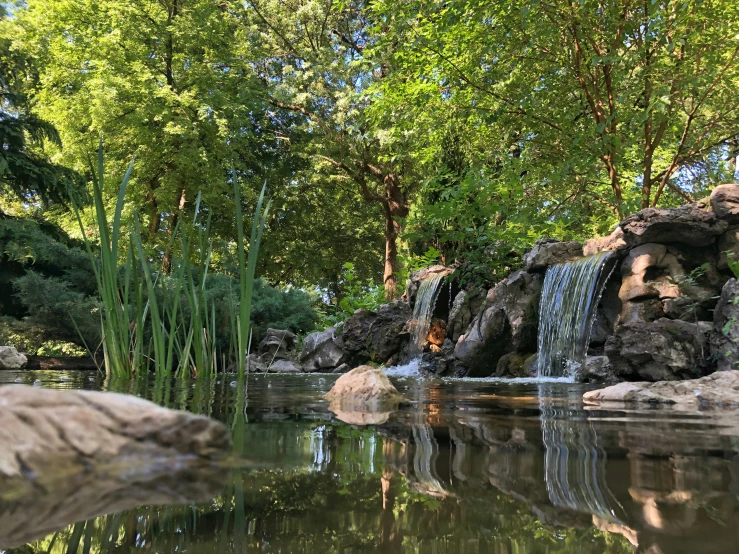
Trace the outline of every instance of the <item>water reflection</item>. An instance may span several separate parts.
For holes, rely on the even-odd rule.
[[[598,443],[598,437],[593,427],[579,406],[578,399],[583,392],[578,388],[568,392],[564,398],[555,396],[557,391],[550,384],[539,385],[540,412],[543,444],[545,448],[545,480],[549,498],[554,506],[590,513],[607,521],[622,523],[621,515],[623,508],[613,496],[606,483],[606,453]]]
[[[586,412],[578,401],[583,389],[575,385],[508,385],[461,382],[398,382],[401,390],[414,404],[393,414],[381,425],[362,427],[341,422],[320,399],[335,379],[329,376],[276,376],[250,379],[248,388],[231,387],[229,379],[202,384],[141,382],[126,385],[130,391],[176,407],[214,415],[233,429],[235,453],[259,469],[247,469],[238,463],[222,472],[226,484],[212,500],[190,505],[158,507],[148,504],[131,510],[115,506],[114,513],[72,525],[7,553],[17,554],[93,552],[195,552],[199,553],[290,552],[352,553],[356,552],[517,553],[607,553],[737,552],[739,545],[739,429],[701,414],[672,413],[668,411]],[[46,374],[30,376],[48,385]],[[88,387],[86,377],[72,383]]]

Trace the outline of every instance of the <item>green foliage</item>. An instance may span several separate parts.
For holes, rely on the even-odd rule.
[[[384,289],[376,285],[370,281],[362,283],[356,274],[352,263],[346,262],[343,266],[344,270],[338,303],[333,306],[319,305],[321,319],[318,326],[324,328],[341,323],[351,316],[357,309],[377,310],[383,303],[387,302]]]

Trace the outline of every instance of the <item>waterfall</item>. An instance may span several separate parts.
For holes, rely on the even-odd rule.
[[[440,284],[446,274],[438,273],[433,273],[421,282],[417,294],[414,308],[412,334],[411,341],[408,351],[411,359],[418,357],[422,354],[430,329],[432,316],[440,289]]]
[[[602,271],[610,258],[611,252],[603,252],[586,258],[551,266],[546,272],[540,304],[537,365],[539,377],[563,376],[569,363],[582,363],[586,355],[597,305],[612,268],[607,272]]]

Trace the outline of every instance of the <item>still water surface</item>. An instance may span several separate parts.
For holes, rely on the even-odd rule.
[[[233,431],[235,461],[202,479],[192,476],[173,486],[143,484],[143,505],[82,521],[22,545],[0,551],[8,554],[149,553],[355,553],[374,552],[527,554],[532,553],[739,553],[739,415],[688,413],[652,409],[608,411],[585,409],[580,400],[584,386],[559,383],[510,383],[401,379],[394,382],[413,403],[367,427],[342,422],[321,398],[337,378],[329,375],[251,376],[245,391],[227,376],[216,381],[161,384],[141,380],[115,388],[175,408],[209,415],[227,423]],[[43,387],[101,389],[104,384],[94,372],[28,372],[1,372],[0,383],[11,385],[16,380]],[[0,521],[13,504],[0,494]],[[199,488],[200,502],[182,504],[181,498],[192,498],[192,487]]]

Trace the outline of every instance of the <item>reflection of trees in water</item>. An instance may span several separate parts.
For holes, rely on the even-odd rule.
[[[598,438],[591,424],[577,405],[582,393],[579,389],[569,390],[567,398],[552,398],[555,392],[550,385],[540,385],[539,390],[542,436],[545,449],[545,473],[547,492],[552,503],[556,506],[593,514],[610,521],[621,522],[619,514],[623,512],[623,508],[610,491],[606,482],[606,453],[598,444]]]

